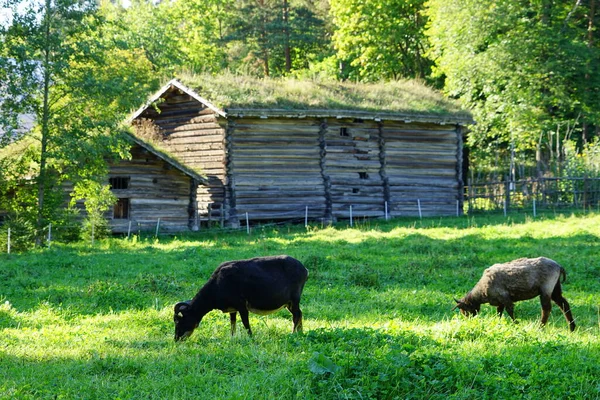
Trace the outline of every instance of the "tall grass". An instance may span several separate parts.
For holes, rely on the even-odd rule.
[[[256,229],[251,234],[208,232],[168,239],[108,239],[95,244],[58,245],[25,255],[0,255],[0,398],[47,399],[157,399],[222,398],[231,399],[296,398],[307,399],[478,398],[600,398],[599,279],[600,215],[547,216],[535,220],[523,216],[462,218],[365,222],[354,227],[309,228],[287,227]],[[310,271],[302,302],[305,333],[291,334],[291,315],[284,311],[268,317],[250,316],[255,337],[250,338],[241,330],[230,338],[228,317],[216,311],[207,315],[198,329],[185,343],[173,342],[172,306],[176,301],[191,298],[221,261],[282,252],[302,260]],[[555,259],[568,270],[564,294],[571,304],[579,329],[571,335],[559,310],[555,306],[548,327],[539,328],[540,308],[538,299],[517,303],[515,312],[519,323],[497,318],[492,307],[483,305],[481,316],[468,320],[451,311],[453,299],[470,289],[486,266],[520,257],[541,255]]]

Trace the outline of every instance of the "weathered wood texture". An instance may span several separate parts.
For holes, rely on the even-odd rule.
[[[160,231],[178,231],[189,227],[191,217],[188,209],[190,201],[190,178],[164,161],[137,145],[131,148],[132,160],[123,160],[110,166],[109,173],[109,178],[121,177],[128,178],[128,184],[126,189],[112,189],[113,193],[119,198],[129,199],[129,219],[114,219],[111,211],[109,215],[109,222],[113,231],[117,233],[124,233],[128,232],[130,220],[132,232],[140,230],[152,230],[160,217]]]
[[[382,132],[385,145],[385,170],[389,181],[390,199],[390,215],[395,216],[418,215],[418,206],[420,201],[422,215],[455,215],[457,211],[457,201],[462,199],[461,192],[462,188],[457,174],[461,167],[459,163],[462,143],[459,138],[460,133],[455,126],[448,125],[384,122]]]
[[[460,148],[456,126],[394,122],[382,122],[332,118],[323,119],[229,118],[230,166],[228,171],[231,181],[230,190],[235,202],[236,216],[243,225],[246,211],[251,220],[301,218],[308,206],[309,218],[333,219],[353,217],[384,217],[387,201],[389,216],[456,215],[461,186],[457,176]]]
[[[224,161],[225,163],[224,130],[218,123],[213,111],[205,107],[199,102],[187,95],[172,94],[165,97],[163,101],[158,106],[160,113],[151,107],[143,114],[144,122],[153,124],[161,142],[161,146],[187,166],[206,176],[209,184],[198,186],[196,199],[198,203],[199,218],[203,220],[211,219],[220,221],[225,197],[224,183],[225,179]]]
[[[330,117],[249,117],[239,113],[225,117],[216,113],[188,95],[172,92],[164,96],[164,101],[158,104],[159,112],[150,106],[136,121],[140,133],[149,130],[166,150],[182,163],[208,177],[208,185],[200,185],[195,196],[180,196],[197,202],[200,220],[225,221],[232,225],[245,224],[246,212],[251,221],[303,219],[307,206],[310,219],[332,220],[350,217],[350,206],[354,217],[383,217],[387,203],[389,216],[452,215],[462,211],[462,179],[460,175],[462,156],[461,130],[455,125],[448,125],[372,119],[368,120]],[[176,187],[164,187],[164,193],[189,189],[189,183],[173,183]],[[134,174],[134,168],[148,169],[141,164],[122,172]],[[140,176],[139,181],[151,186],[148,179]],[[136,209],[140,205],[137,200],[130,205]],[[158,194],[150,190],[147,199]],[[152,211],[149,199],[144,206]],[[181,208],[187,209],[182,199]]]
[[[244,219],[247,212],[251,219],[285,219],[304,218],[305,208],[309,206],[309,219],[319,218],[324,214],[325,201],[323,181],[320,164],[319,131],[318,122],[314,120],[294,119],[238,119],[232,124],[233,128],[229,138],[231,163],[229,172],[231,176],[237,214],[240,219]]]
[[[334,218],[349,218],[351,205],[353,216],[384,216],[384,189],[382,177],[380,173],[382,167],[379,155],[379,125],[373,121],[327,119],[325,166],[325,174],[330,177],[331,187],[332,212]]]

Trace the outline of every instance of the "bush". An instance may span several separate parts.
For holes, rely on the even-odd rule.
[[[2,230],[0,232],[0,247],[3,252],[8,251],[8,244],[9,239],[8,234],[10,228],[10,252],[23,252],[32,249],[35,244],[35,227],[32,221],[31,221],[26,218],[15,216],[9,216],[2,226]]]

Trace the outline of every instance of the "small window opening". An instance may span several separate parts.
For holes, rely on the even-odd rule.
[[[128,177],[113,177],[109,178],[109,183],[111,187],[111,189],[127,189],[129,186],[129,182],[130,178]]]
[[[360,189],[358,188],[353,188],[352,191],[353,194],[356,194],[360,192]]]
[[[354,121],[356,123],[364,123],[364,120],[360,118],[355,118]]]
[[[113,219],[128,219],[129,217],[129,209],[130,203],[128,198],[119,198],[114,206],[113,211]]]
[[[359,178],[362,179],[368,179],[369,177],[368,173],[366,172],[359,172],[358,175],[359,173]]]
[[[341,127],[340,130],[340,136],[343,137],[349,137],[350,135],[347,127]]]

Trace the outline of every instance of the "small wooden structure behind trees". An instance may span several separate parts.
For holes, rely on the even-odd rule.
[[[213,89],[206,91],[226,103],[218,106],[201,97],[198,92],[173,79],[131,117],[137,141],[149,143],[169,155],[187,169],[203,176],[205,180],[187,186],[193,192],[186,197],[196,204],[179,204],[184,210],[193,209],[200,221],[220,221],[231,226],[237,226],[248,217],[249,221],[284,220],[307,217],[312,220],[334,221],[340,218],[361,217],[455,215],[462,212],[463,193],[462,154],[464,127],[472,121],[470,115],[453,108],[432,113],[365,109],[358,106],[335,105],[333,109],[278,94],[272,104],[261,104],[254,101],[231,100]],[[134,168],[142,165],[133,163],[128,169],[111,169],[111,176],[134,174]],[[368,97],[369,85],[361,85],[362,93],[351,93],[350,97]],[[342,93],[344,85],[330,83],[330,89]],[[265,80],[259,80],[255,85],[266,85]],[[244,85],[232,83],[238,90]],[[436,104],[445,104],[439,98]],[[321,95],[317,89],[315,99]]]

